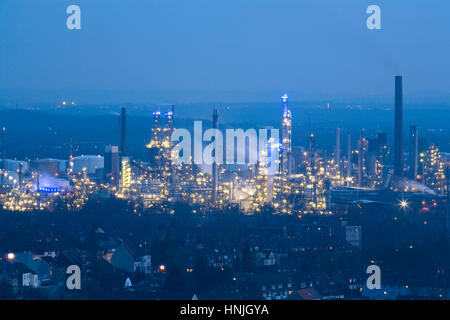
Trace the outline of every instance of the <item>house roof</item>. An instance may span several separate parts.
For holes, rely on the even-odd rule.
[[[36,272],[35,272],[22,263],[18,262],[14,262],[6,261],[2,260],[1,262],[0,260],[0,273],[3,273],[7,275],[11,278],[15,276],[16,275],[21,275],[25,273],[29,273],[36,274]]]
[[[315,289],[311,288],[305,288],[307,289],[302,289],[294,291],[289,297],[289,299],[296,300],[318,300],[322,297],[320,295]]]

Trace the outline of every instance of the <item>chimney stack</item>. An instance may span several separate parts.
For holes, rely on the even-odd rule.
[[[336,135],[335,152],[335,160],[337,167],[337,172],[340,172],[340,128],[338,128],[340,127],[336,128]]]
[[[395,79],[395,139],[394,162],[394,174],[399,177],[403,176],[403,122],[403,104],[402,81],[402,76],[396,76]]]
[[[6,169],[6,127],[3,127],[2,130],[2,169]]]
[[[6,167],[6,127],[2,127],[2,167],[1,167],[3,170],[0,175],[0,187],[3,187],[4,179],[4,175]]]
[[[120,155],[121,157],[126,156],[127,152],[126,137],[126,110],[127,109],[123,108],[121,110],[121,120],[120,139]]]
[[[347,136],[347,171],[346,178],[351,178],[352,172],[352,161],[351,142],[351,133],[352,132],[348,131]],[[350,184],[350,180],[347,180],[347,186],[351,185]]]

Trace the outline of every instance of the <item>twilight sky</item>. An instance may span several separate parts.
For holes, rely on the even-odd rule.
[[[446,0],[239,0],[7,0],[0,0],[0,88],[3,92],[54,91],[71,89],[113,92],[162,92],[182,100],[209,101],[244,98],[251,100],[261,100],[287,92],[298,99],[349,98],[372,96],[388,96],[392,94],[394,74],[404,75],[405,94],[411,97],[450,98],[450,48],[450,1]],[[371,3],[381,6],[382,30],[367,30],[366,25],[366,9]],[[81,7],[81,30],[67,30],[66,25],[66,7],[74,3]]]

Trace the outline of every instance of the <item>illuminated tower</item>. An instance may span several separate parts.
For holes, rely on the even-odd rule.
[[[121,175],[120,186],[121,192],[123,195],[129,192],[131,185],[131,172],[130,159],[127,157],[122,157],[121,162]]]
[[[402,76],[396,76],[395,79],[395,141],[394,164],[394,174],[399,177],[403,176],[403,122],[403,104],[402,81]]]
[[[174,130],[173,119],[174,121],[174,105],[172,105],[170,111],[165,114],[166,120],[166,124],[164,132],[164,137],[163,146],[164,148],[163,153],[164,163],[166,175],[170,175],[169,180],[171,187],[173,187],[175,183],[175,177],[176,179],[175,170],[175,166],[173,165],[172,156],[173,145],[171,137]]]
[[[282,101],[282,107],[283,111],[282,116],[282,140],[281,149],[282,147],[281,154],[282,158],[280,172],[291,174],[292,168],[293,167],[291,162],[292,154],[291,155],[292,143],[291,137],[292,131],[292,123],[291,125],[292,118],[291,113],[288,107],[288,96],[285,94],[281,97]]]
[[[149,149],[150,157],[150,164],[152,175],[154,179],[161,179],[165,182],[165,187],[169,187],[172,191],[172,188],[175,184],[175,167],[172,162],[173,143],[171,137],[174,129],[173,125],[174,107],[172,106],[170,111],[164,113],[163,116],[165,121],[164,125],[161,121],[161,112],[159,111],[153,112],[153,124],[151,142],[145,146]]]
[[[162,139],[162,143],[165,150],[164,151],[164,156],[168,158],[170,158],[170,152],[168,153],[165,152],[170,149],[172,145],[171,137],[173,130],[173,111],[171,111],[164,113],[166,124],[165,122],[165,126],[163,130]],[[173,106],[172,109],[173,110]]]
[[[445,164],[442,159],[441,154],[438,147],[432,144],[427,151],[426,156],[424,168],[424,178],[426,185],[436,191],[438,194],[443,195],[445,190]]]
[[[358,185],[362,187],[363,181],[363,176],[365,175],[366,169],[366,154],[368,147],[368,142],[366,138],[364,136],[364,129],[363,129],[360,134],[360,138],[358,141],[358,176],[357,174],[358,181]]]
[[[146,145],[146,148],[149,149],[150,155],[150,163],[152,167],[156,167],[160,165],[161,156],[160,154],[161,144],[162,146],[161,133],[160,120],[161,112],[159,111],[155,111],[157,112],[153,112],[153,122],[152,135],[150,143]]]

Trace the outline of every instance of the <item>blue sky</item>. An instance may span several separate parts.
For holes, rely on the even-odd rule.
[[[0,8],[0,90],[56,90],[71,89],[117,91],[140,91],[163,92],[177,96],[190,93],[191,100],[203,101],[212,100],[224,93],[237,99],[241,96],[251,97],[256,100],[288,92],[299,100],[392,95],[394,74],[402,74],[405,78],[405,94],[411,97],[450,98],[449,74],[450,40],[450,0],[386,0],[184,0],[1,0]],[[381,6],[382,30],[367,30],[366,25],[366,8],[370,3]],[[66,30],[66,7],[71,4],[81,6],[82,30]]]

